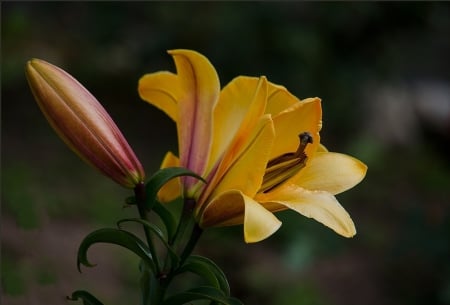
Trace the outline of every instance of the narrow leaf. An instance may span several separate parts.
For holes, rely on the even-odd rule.
[[[175,218],[171,212],[160,203],[156,201],[153,206],[153,211],[160,217],[164,224],[166,228],[169,242],[170,241],[172,240],[175,234],[177,227],[177,222]]]
[[[166,248],[175,266],[178,265],[180,259],[173,249],[172,248],[168,243],[168,240],[164,233],[160,230],[160,228],[153,224],[148,221],[138,218],[126,218],[128,219],[123,219],[118,221],[117,224],[120,229],[120,225],[125,222],[136,222],[141,224],[148,228],[154,235],[158,237],[158,238]]]
[[[84,238],[79,247],[77,258],[77,266],[79,271],[81,272],[80,265],[82,264],[88,267],[92,267],[96,265],[90,263],[87,257],[87,251],[93,244],[100,243],[107,243],[121,246],[131,251],[137,255],[153,268],[152,270],[155,271],[155,267],[149,250],[145,243],[132,233],[118,229],[110,228],[105,228],[94,231]]]
[[[69,296],[65,297],[69,300],[76,301],[79,299],[81,299],[82,300],[84,305],[103,305],[98,299],[88,292],[83,290],[78,290],[74,292],[73,292],[71,296]]]
[[[225,295],[230,296],[230,288],[226,277],[222,270],[211,260],[207,258],[202,256],[193,255],[188,258],[183,266],[178,269],[177,273],[190,272],[194,273],[202,277],[211,285],[221,290]]]
[[[174,178],[182,176],[189,176],[194,177],[205,182],[205,180],[201,177],[195,173],[187,169],[180,167],[167,167],[169,168],[160,169],[151,177],[146,185],[147,209],[152,210],[153,206],[157,200],[157,195],[161,187],[165,185],[168,181]]]

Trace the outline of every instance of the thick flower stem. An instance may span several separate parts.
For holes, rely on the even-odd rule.
[[[180,256],[180,266],[182,266],[185,260],[189,257],[198,241],[203,231],[197,223],[195,223],[191,233],[190,239],[189,240]]]
[[[151,274],[148,280],[149,281],[147,289],[150,289],[150,296],[148,300],[143,300],[145,305],[159,305],[162,301],[165,294],[166,286],[163,282],[164,280],[161,276],[161,272],[157,254],[152,240],[149,228],[145,226],[143,226],[144,231],[148,246],[153,260],[154,266],[154,274]],[[137,184],[134,189],[136,200],[137,205],[140,217],[143,220],[148,221],[146,209],[145,204],[146,195],[145,190],[145,186],[143,182]],[[149,302],[148,304],[144,302]]]
[[[185,199],[180,218],[177,229],[172,240],[170,242],[171,245],[173,245],[181,240],[184,234],[187,227],[191,221],[192,220],[192,216],[195,205],[195,200],[188,198],[186,199]]]
[[[182,240],[186,230],[190,226],[194,223],[193,225],[191,234],[181,253],[180,258],[180,267],[191,253],[201,235],[202,231],[198,224],[194,222],[193,216],[193,212],[196,202],[190,198],[185,199],[179,224],[174,238],[173,243],[178,243]]]
[[[134,189],[136,200],[137,205],[140,217],[143,220],[148,221],[145,205],[145,197],[146,199],[145,190],[145,186],[143,182],[137,184]],[[147,242],[155,267],[155,276],[159,276],[160,272],[160,268],[156,251],[153,244],[151,236],[150,231],[146,226],[143,226],[144,231]]]

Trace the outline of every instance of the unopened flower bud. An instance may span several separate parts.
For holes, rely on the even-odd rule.
[[[70,75],[61,69],[47,62],[37,59],[31,59],[26,66],[26,75],[33,94],[40,108],[53,128],[69,147],[85,161],[124,187],[133,188],[144,179],[145,174],[141,164],[124,137],[110,116],[92,94]]]

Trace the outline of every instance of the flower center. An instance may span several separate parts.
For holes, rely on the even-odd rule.
[[[270,160],[267,165],[263,179],[263,182],[259,192],[267,193],[295,175],[306,165],[307,156],[304,152],[308,144],[313,143],[313,136],[308,132],[304,132],[299,135],[300,142],[296,152],[292,152],[283,154]]]

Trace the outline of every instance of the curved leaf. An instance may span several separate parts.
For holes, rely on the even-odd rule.
[[[147,205],[147,209],[152,210],[153,206],[157,200],[157,195],[161,187],[165,185],[168,181],[174,178],[182,176],[189,176],[194,177],[204,182],[206,181],[202,177],[191,171],[185,168],[179,167],[169,167],[158,170],[155,174],[153,174],[146,185],[146,196],[147,200],[146,205]]]
[[[209,300],[215,302],[219,304],[230,305],[243,305],[242,302],[235,298],[229,297],[224,295],[221,290],[213,287],[206,286],[202,286],[188,290],[184,292],[174,295],[166,299],[161,305],[180,305],[185,304],[192,301],[199,300]]]
[[[82,300],[84,305],[103,305],[98,299],[88,292],[83,290],[76,290],[78,291],[74,291],[70,297],[69,296],[65,297],[69,300],[76,301],[79,299],[81,299]]]
[[[196,274],[202,277],[209,284],[216,288],[220,289],[226,296],[230,296],[230,288],[226,277],[222,270],[211,260],[205,257],[193,255],[188,257],[185,263],[175,272],[178,273],[191,272]]]
[[[78,250],[77,261],[77,268],[81,273],[80,265],[82,264],[88,267],[92,267],[96,265],[90,263],[87,257],[87,251],[93,244],[100,243],[116,244],[130,250],[141,258],[155,271],[155,267],[149,250],[143,241],[131,233],[123,230],[111,228],[104,228],[95,231],[86,236],[81,243]]]
[[[166,248],[175,266],[177,266],[179,262],[180,258],[178,256],[172,248],[168,243],[168,240],[164,233],[160,230],[160,228],[153,224],[148,221],[138,218],[126,218],[128,219],[123,219],[118,221],[117,224],[119,228],[122,223],[127,222],[136,222],[141,224],[148,228],[152,233],[154,233],[163,244]]]

